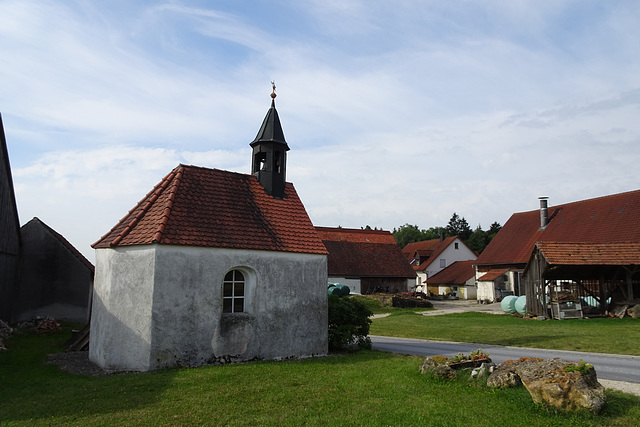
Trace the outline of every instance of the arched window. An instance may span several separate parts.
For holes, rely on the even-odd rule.
[[[223,284],[223,313],[235,313],[244,312],[245,304],[245,279],[243,273],[238,270],[230,270],[225,276]]]

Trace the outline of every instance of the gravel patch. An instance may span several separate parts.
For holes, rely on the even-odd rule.
[[[46,363],[52,365],[54,365],[66,372],[77,375],[91,376],[95,377],[112,375],[113,373],[104,370],[89,360],[88,351],[80,351],[76,352],[70,352],[50,354],[47,358]]]

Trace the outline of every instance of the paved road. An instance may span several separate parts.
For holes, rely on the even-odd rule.
[[[577,361],[581,359],[593,365],[596,370],[598,378],[625,382],[640,383],[640,356],[611,355],[607,354],[539,349],[464,343],[435,341],[414,339],[377,336],[370,336],[373,344],[373,349],[397,353],[425,356],[441,355],[446,356],[451,356],[461,352],[467,354],[480,348],[485,352],[489,352],[493,362],[497,364],[509,360],[514,360],[523,357],[532,357],[549,358],[558,357],[568,360]]]

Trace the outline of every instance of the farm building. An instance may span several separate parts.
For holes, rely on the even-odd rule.
[[[406,261],[390,232],[381,230],[365,230],[338,228],[316,227],[318,233],[329,253],[328,260],[328,282],[336,282],[349,287],[352,293],[366,293],[384,292],[388,293],[407,292],[415,280],[416,274]]]
[[[633,303],[640,293],[640,252],[637,248],[640,241],[640,190],[628,192],[549,207],[547,198],[540,198],[540,210],[513,214],[476,261],[478,281],[483,275],[502,270],[503,283],[507,290],[519,295],[527,295],[527,312],[533,315],[561,317],[563,307],[574,316],[585,310],[602,314],[608,311],[612,303]]]
[[[20,228],[6,141],[0,116],[0,319],[12,323],[29,320],[39,317],[50,317],[82,323],[88,322],[91,300],[93,272],[93,265],[61,235],[36,217]]]
[[[475,300],[477,296],[477,292],[475,276],[474,260],[469,260],[465,261],[456,261],[429,279],[427,283],[427,291],[429,294],[442,295],[450,295],[462,299]]]
[[[473,260],[477,259],[477,254],[472,250],[460,239],[455,236],[406,244],[402,251],[405,256],[417,275],[416,278],[415,288],[428,286],[432,277],[455,262]]]

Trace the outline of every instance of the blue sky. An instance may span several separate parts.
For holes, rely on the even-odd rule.
[[[538,208],[537,196],[549,196],[550,206],[640,188],[640,3],[636,1],[541,0],[481,1],[186,1],[80,1],[0,0],[0,104],[10,156],[21,224],[36,216],[64,235],[92,260],[90,245],[108,230],[172,168],[182,163],[249,173],[251,143],[270,104],[271,80],[277,81],[277,106],[289,147],[288,172],[315,225],[359,228],[367,224],[391,230],[407,222],[424,228],[446,225],[454,210],[474,227],[506,222],[512,213]]]

